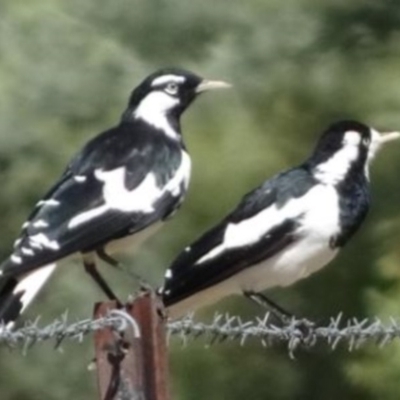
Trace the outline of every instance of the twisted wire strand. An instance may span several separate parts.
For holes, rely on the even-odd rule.
[[[322,343],[335,350],[340,343],[344,343],[349,351],[355,350],[367,343],[374,343],[379,346],[383,346],[400,337],[400,322],[394,318],[389,318],[388,322],[384,323],[378,318],[361,320],[354,318],[344,320],[341,314],[336,317],[332,317],[327,325],[319,326],[307,320],[292,318],[288,323],[281,325],[272,324],[268,312],[263,318],[257,318],[250,320],[243,320],[239,317],[222,314],[216,314],[210,322],[195,321],[194,315],[189,315],[180,320],[167,322],[167,332],[169,337],[176,336],[185,344],[194,339],[201,338],[208,344],[213,344],[224,341],[234,341],[243,346],[250,340],[257,341],[263,346],[272,346],[278,343],[286,343],[290,356],[299,347],[312,347],[318,343]],[[39,326],[39,319],[27,323],[19,329],[11,331],[0,326],[0,345],[11,347],[22,347],[25,351],[36,344],[50,340],[54,341],[56,348],[65,340],[82,342],[86,336],[96,331],[107,328],[120,332],[131,329],[136,338],[140,336],[140,327],[130,315],[120,309],[116,314],[115,310],[104,317],[97,319],[86,319],[70,323],[67,312],[46,326]]]

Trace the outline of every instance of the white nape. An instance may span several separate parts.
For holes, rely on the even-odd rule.
[[[171,96],[162,91],[153,91],[148,94],[140,103],[133,113],[134,118],[142,120],[165,133],[167,136],[176,140],[181,138],[180,137],[179,133],[175,131],[169,122],[167,117],[167,113],[179,104],[179,99]]]
[[[352,164],[357,158],[359,154],[359,147],[361,139],[360,133],[355,131],[349,131],[345,133],[342,144],[342,148],[336,152],[325,162],[318,165],[314,174],[315,178],[324,183],[330,185],[334,185],[340,182],[344,179]]]

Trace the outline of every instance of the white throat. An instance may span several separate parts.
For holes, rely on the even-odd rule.
[[[382,145],[382,140],[381,136],[378,131],[374,130],[376,129],[371,129],[371,141],[368,153],[367,164],[368,164],[366,168],[368,168],[368,166],[372,161],[380,149]]]
[[[382,143],[381,136],[377,130],[371,128],[370,133],[371,131],[371,142],[368,151],[367,162],[365,163],[365,167],[364,171],[367,178],[369,181],[369,167],[382,145]]]
[[[167,116],[167,112],[179,104],[179,100],[161,91],[153,91],[146,96],[140,103],[133,113],[133,117],[136,119],[140,119],[160,130],[168,136],[176,140],[181,138],[179,134],[171,125],[168,120]]]

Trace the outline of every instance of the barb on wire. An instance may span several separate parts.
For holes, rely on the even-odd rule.
[[[289,323],[279,326],[271,323],[267,313],[264,318],[257,318],[253,320],[243,321],[240,317],[216,314],[210,323],[197,321],[190,315],[180,320],[167,322],[167,331],[169,336],[177,336],[185,343],[192,339],[202,337],[207,343],[211,344],[228,340],[236,341],[242,346],[250,339],[257,340],[263,346],[269,346],[279,343],[286,343],[291,356],[299,346],[310,347],[320,343],[326,343],[333,351],[342,342],[346,345],[349,351],[356,349],[368,342],[374,342],[380,346],[384,346],[395,339],[400,337],[400,322],[392,317],[386,325],[379,318],[359,320],[355,317],[344,321],[341,314],[331,320],[326,326],[317,326],[310,321],[292,318]],[[75,322],[69,322],[66,313],[48,325],[40,327],[37,320],[29,323],[17,330],[11,331],[0,326],[0,344],[12,347],[22,346],[25,350],[39,342],[54,340],[57,347],[66,339],[82,342],[85,336],[95,331],[108,327],[119,332],[132,329],[136,337],[140,334],[140,328],[130,315],[121,310],[99,319],[87,319]]]
[[[106,317],[98,319],[86,319],[72,323],[68,321],[68,314],[65,313],[51,323],[43,327],[39,327],[39,319],[25,324],[22,328],[15,330],[9,330],[4,325],[0,327],[0,345],[6,345],[12,348],[21,344],[25,350],[29,348],[37,343],[53,339],[57,348],[65,339],[71,339],[82,343],[85,336],[95,331],[109,327],[117,331],[123,331],[131,326],[136,335],[136,326],[132,327],[131,317],[125,313],[123,315],[112,312]]]

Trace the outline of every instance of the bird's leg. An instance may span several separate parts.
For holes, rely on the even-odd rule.
[[[264,295],[264,294],[251,291],[244,291],[244,295],[251,300],[261,306],[270,310],[276,318],[277,317],[281,322],[287,323],[293,318],[293,314],[290,313],[281,307],[273,301]]]
[[[114,267],[127,273],[135,279],[139,284],[141,290],[146,291],[151,291],[153,290],[150,284],[139,275],[134,272],[127,269],[117,260],[107,254],[103,248],[100,249],[96,251],[96,252],[99,258],[105,262],[106,263]]]
[[[121,269],[122,267],[121,263],[117,260],[113,258],[106,253],[105,253],[104,249],[100,248],[102,249],[97,250],[97,252],[96,252],[99,258],[108,264],[118,269]]]
[[[265,308],[268,308],[273,314],[278,319],[285,324],[289,324],[294,323],[296,327],[301,331],[303,337],[302,342],[306,344],[312,342],[314,332],[315,324],[308,320],[303,318],[294,320],[295,316],[287,311],[263,294],[250,291],[245,291],[244,294],[246,297]]]
[[[115,300],[120,308],[122,303],[119,300],[105,280],[102,276],[98,271],[95,264],[94,257],[84,256],[84,266],[85,270],[92,278],[98,285],[110,300]]]

